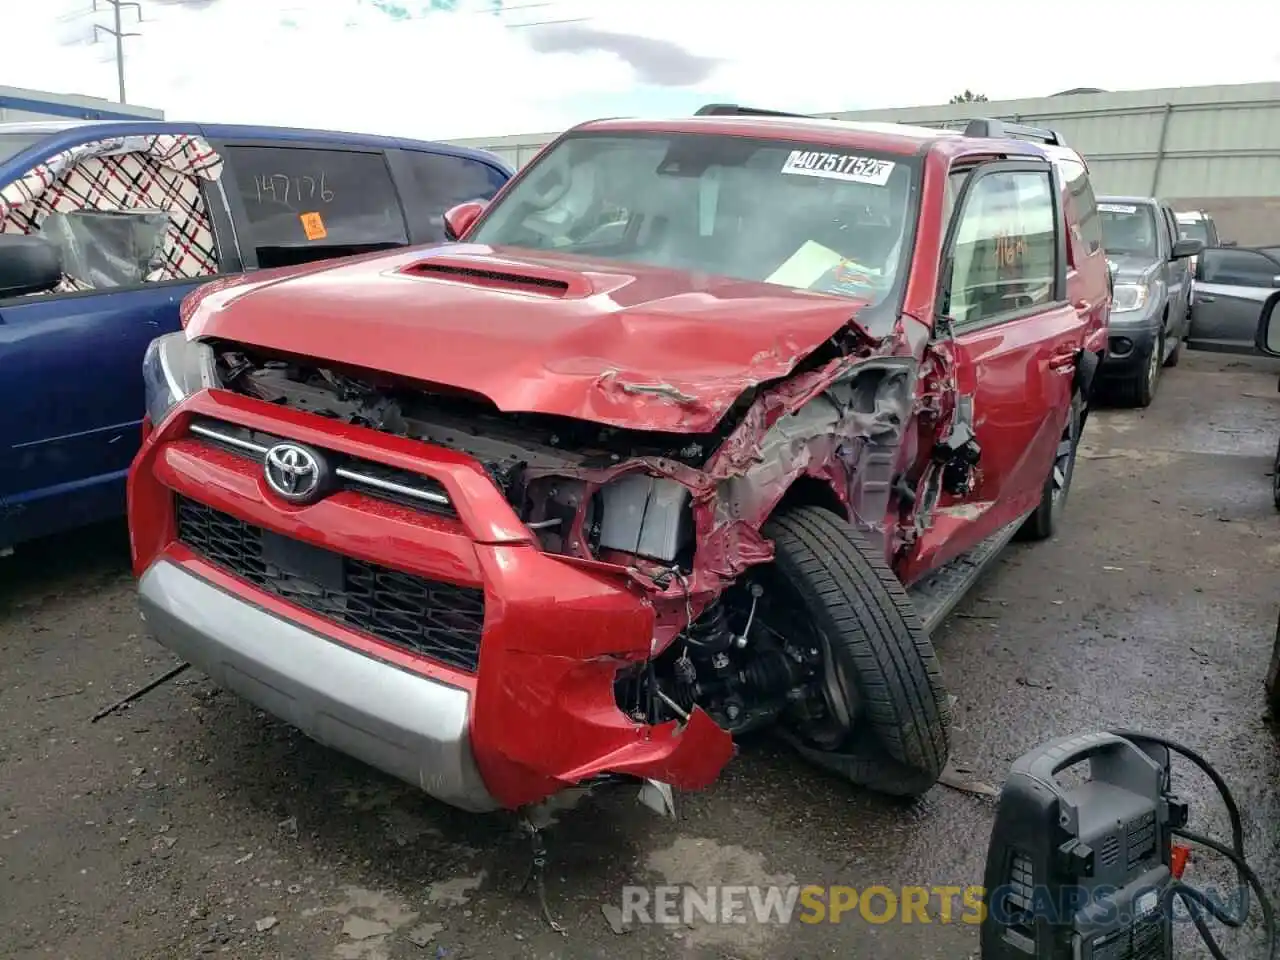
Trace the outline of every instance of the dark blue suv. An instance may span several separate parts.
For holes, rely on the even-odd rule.
[[[156,336],[179,329],[180,301],[197,286],[219,277],[445,239],[443,213],[458,202],[493,198],[512,172],[490,154],[427,142],[309,130],[151,121],[91,122],[0,123],[0,479],[0,554],[22,541],[123,514],[125,474],[139,445],[144,406],[141,366],[147,346]]]

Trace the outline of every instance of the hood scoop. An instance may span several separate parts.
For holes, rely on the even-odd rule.
[[[508,266],[490,261],[483,263],[473,263],[461,258],[433,257],[405,267],[402,271],[405,275],[506,291],[535,294],[560,299],[571,295],[584,296],[591,292],[590,286],[581,276],[565,271],[534,271],[523,265]]]

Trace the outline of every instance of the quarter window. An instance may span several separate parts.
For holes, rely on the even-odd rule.
[[[418,199],[430,213],[429,222],[431,233],[430,242],[445,239],[443,214],[457,204],[470,201],[491,199],[504,182],[504,178],[495,168],[474,159],[419,151],[406,151],[409,166],[418,194]]]
[[[968,326],[1053,301],[1057,271],[1057,252],[1054,196],[1049,172],[1012,171],[991,173],[974,182],[965,200],[958,224],[948,280],[949,301],[943,307],[957,326]]]
[[[407,229],[391,174],[382,153],[290,147],[240,147],[228,148],[235,174],[235,185],[244,207],[253,244],[260,267],[274,267],[407,245]]]

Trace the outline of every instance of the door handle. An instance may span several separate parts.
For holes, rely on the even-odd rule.
[[[1049,369],[1060,372],[1066,372],[1074,369],[1076,358],[1076,352],[1073,348],[1072,350],[1059,352],[1051,355],[1048,361],[1048,365]]]

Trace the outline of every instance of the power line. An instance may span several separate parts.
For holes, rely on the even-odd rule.
[[[92,23],[94,44],[98,42],[100,35],[106,35],[114,41],[119,103],[126,103],[124,39],[130,37],[140,37],[141,33],[124,30],[122,13],[125,8],[132,8],[136,13],[136,23],[143,23],[142,4],[133,0],[92,0],[91,13],[101,12],[104,7],[110,7],[113,26],[109,27],[96,22]],[[431,13],[477,14],[482,13],[504,20],[506,14],[519,11],[560,7],[563,0],[538,0],[508,5],[500,0],[493,0],[488,10],[467,9],[461,10],[438,10]],[[515,29],[585,22],[594,18],[588,17],[537,20],[502,24],[508,29]],[[156,0],[164,6],[189,7],[200,9],[215,5],[216,0]]]
[[[93,26],[94,43],[97,43],[100,32],[115,39],[115,59],[117,68],[118,90],[119,102],[123,104],[126,100],[125,75],[124,38],[140,36],[137,32],[124,32],[122,24],[122,10],[127,7],[135,9],[137,13],[137,21],[142,22],[142,9],[139,3],[128,0],[93,0],[93,12],[99,12],[99,2],[111,7],[114,26],[109,28],[95,22]]]

